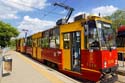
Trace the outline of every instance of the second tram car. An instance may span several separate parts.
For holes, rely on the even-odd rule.
[[[16,51],[18,51],[22,53],[25,53],[25,39],[23,38],[19,38],[21,39],[16,40]]]
[[[118,80],[117,79],[117,77],[116,72],[118,63],[117,60],[117,52],[115,40],[115,35],[112,28],[111,21],[105,19],[97,16],[88,16],[86,19],[85,15],[82,15],[75,17],[74,22],[70,23],[63,23],[63,21],[59,20],[60,21],[58,25],[53,28],[47,30],[42,32],[37,33],[27,38],[26,53],[28,53],[34,58],[49,65],[51,64],[56,67],[62,72],[68,75],[69,75],[83,79],[91,80],[92,81],[96,82],[100,80],[101,82],[105,82],[106,83],[107,79],[112,79],[112,81]],[[111,75],[110,78],[106,77],[110,75]]]
[[[121,60],[125,60],[125,25],[121,25],[118,29],[117,36],[117,45],[118,55],[118,59]]]

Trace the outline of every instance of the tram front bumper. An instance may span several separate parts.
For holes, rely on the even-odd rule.
[[[108,68],[106,68],[99,70],[103,73],[107,73],[116,72],[117,68],[118,70],[118,65]]]

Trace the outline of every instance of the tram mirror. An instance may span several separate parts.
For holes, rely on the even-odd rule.
[[[88,24],[86,24],[84,25],[85,29],[85,34],[87,37],[88,33]]]

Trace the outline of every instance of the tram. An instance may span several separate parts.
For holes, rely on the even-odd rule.
[[[56,26],[45,31],[34,34],[28,37],[27,38],[25,53],[30,54],[32,58],[33,58],[41,62],[48,64],[49,66],[53,66],[58,68],[58,70],[65,74],[82,79],[85,79],[90,80],[94,82],[100,81],[101,83],[105,83],[111,79],[113,79],[109,81],[116,81],[117,80],[117,76],[116,72],[118,65],[118,59],[115,39],[115,35],[112,28],[112,22],[101,17],[97,16],[90,16],[86,17],[85,15],[80,15],[74,18],[74,22],[70,23],[65,23],[62,18],[60,21],[59,19]],[[20,43],[19,39],[17,43],[17,44]],[[17,47],[17,51],[19,51],[18,46]],[[107,77],[110,75],[110,78]],[[23,47],[25,46],[20,45]]]
[[[117,41],[117,45],[118,55],[118,60],[123,60],[124,62],[125,58],[125,25],[121,25],[118,29],[117,36],[116,40],[117,39],[116,43]]]
[[[25,53],[25,45],[24,45],[25,43],[25,39],[23,38],[19,38],[21,39],[16,40],[16,51],[18,51],[22,53]]]

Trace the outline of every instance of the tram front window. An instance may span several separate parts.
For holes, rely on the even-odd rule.
[[[111,25],[111,24],[99,21],[96,22],[96,23],[98,30],[98,32],[100,43],[102,49],[112,49],[116,48],[115,37],[115,33],[114,33],[112,28]]]
[[[94,49],[99,49],[99,43],[97,30],[96,26],[95,21],[90,21],[88,22],[89,26],[88,35],[88,40],[89,48]]]

